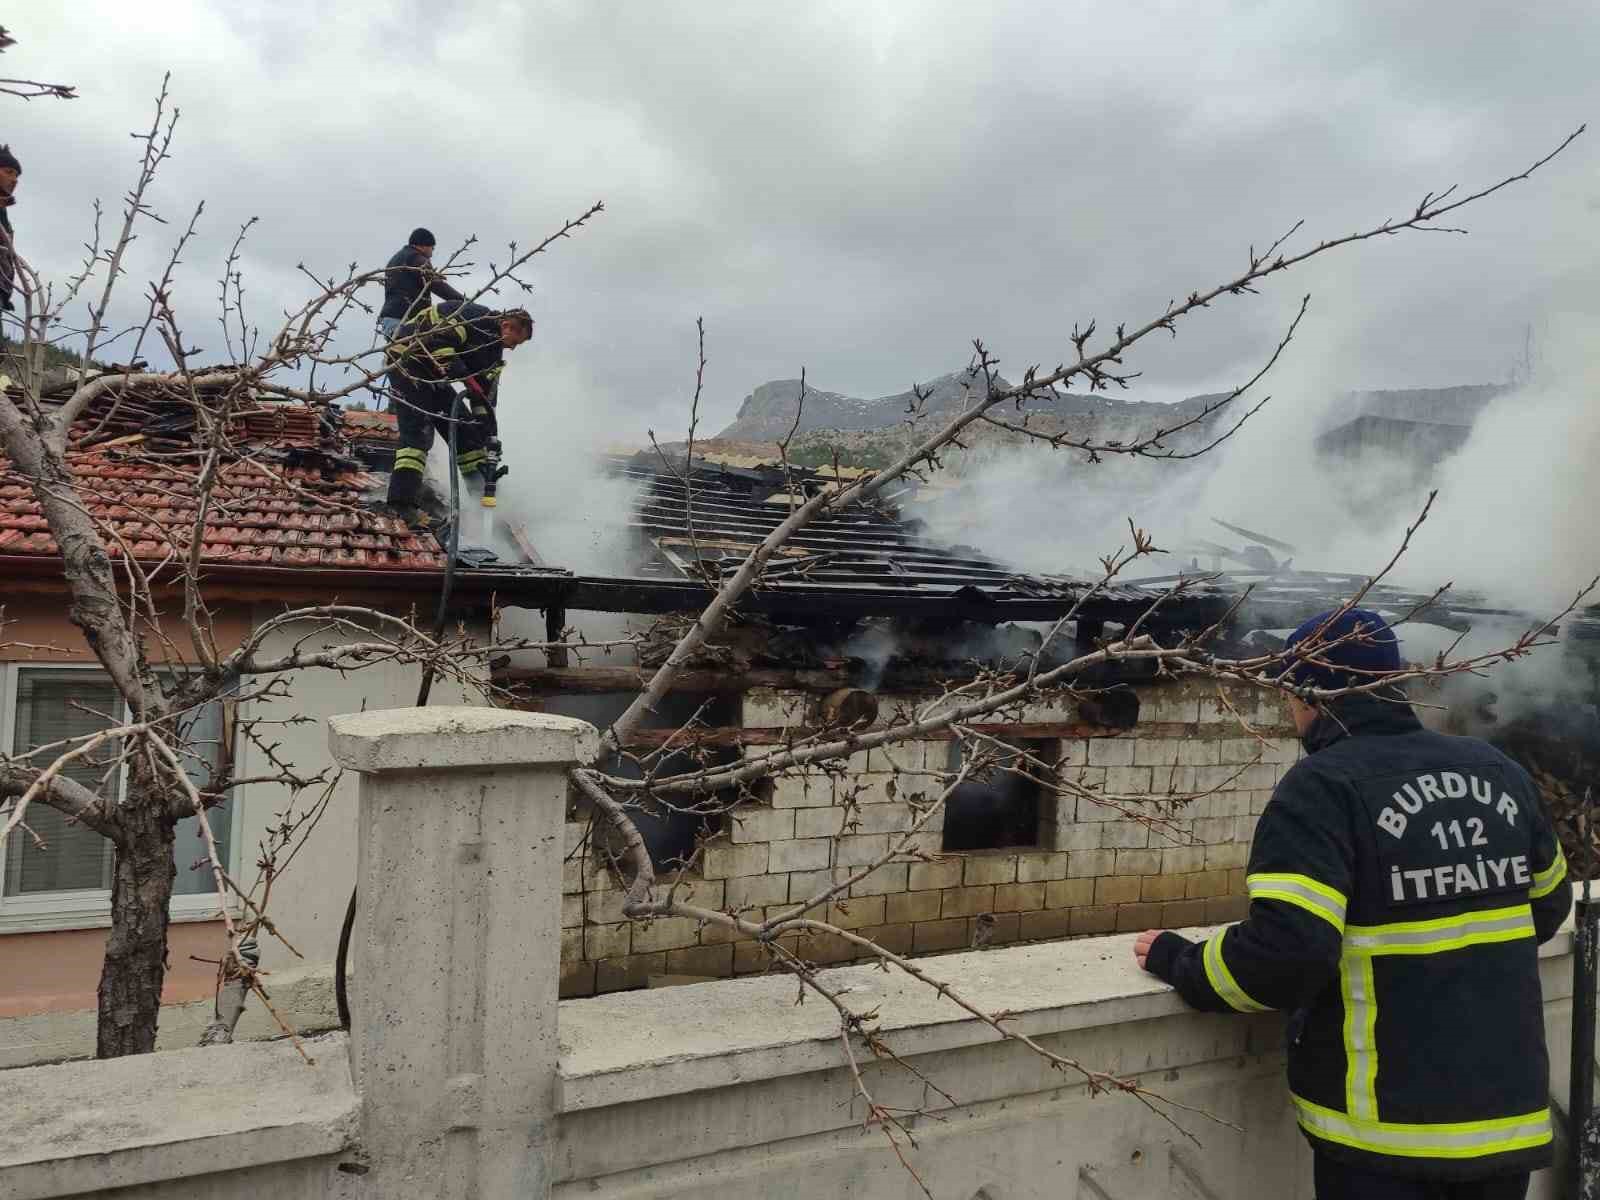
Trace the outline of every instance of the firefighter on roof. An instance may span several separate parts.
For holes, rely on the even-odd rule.
[[[400,438],[386,498],[390,508],[414,521],[428,451],[436,432],[448,439],[456,398],[453,383],[465,388],[458,414],[456,467],[467,477],[495,471],[498,451],[497,388],[505,352],[532,338],[533,320],[524,309],[510,309],[498,312],[460,300],[428,307],[400,327],[388,351],[388,375]]]
[[[1550,1163],[1552,1135],[1537,946],[1555,934],[1572,904],[1563,852],[1527,772],[1485,741],[1426,731],[1396,686],[1332,698],[1316,706],[1290,699],[1306,756],[1286,773],[1259,821],[1247,869],[1248,917],[1198,945],[1170,931],[1142,933],[1134,946],[1137,961],[1202,1011],[1289,1012],[1288,1075],[1298,1121],[1313,1148],[1317,1200],[1416,1198],[1502,1200],[1525,1196],[1531,1170]],[[1291,682],[1328,691],[1358,685],[1400,668],[1398,641],[1380,616],[1360,609],[1314,617],[1289,638],[1304,656],[1290,670]]]

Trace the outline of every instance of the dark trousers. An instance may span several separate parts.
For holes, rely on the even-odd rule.
[[[455,394],[450,384],[420,379],[397,367],[389,372],[391,406],[395,412],[400,443],[390,478],[387,499],[391,505],[415,507],[420,491],[427,455],[436,433],[448,439]],[[470,406],[461,404],[456,434],[457,466],[465,475],[478,470],[484,461],[485,428],[471,416]]]
[[[1373,1173],[1332,1159],[1320,1152],[1314,1152],[1315,1200],[1524,1200],[1530,1183],[1530,1172],[1467,1181],[1418,1180]]]

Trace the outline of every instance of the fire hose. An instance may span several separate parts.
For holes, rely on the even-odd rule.
[[[454,393],[448,437],[450,469],[450,518],[444,579],[432,634],[435,644],[442,638],[447,622],[460,540],[459,472],[457,466],[458,427],[465,410],[461,394]],[[336,1006],[341,1029],[349,1030],[351,1023],[346,977],[348,957],[356,910],[358,890],[353,888],[342,924],[337,948],[334,976]],[[482,503],[485,508],[494,508],[495,483],[508,470],[500,465],[500,444],[498,439],[489,439],[484,471],[485,489]],[[428,703],[435,672],[435,663],[431,659],[424,668],[415,707],[425,707]]]

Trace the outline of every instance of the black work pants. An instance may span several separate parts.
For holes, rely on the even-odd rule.
[[[1315,1200],[1524,1200],[1530,1183],[1530,1172],[1466,1181],[1419,1180],[1374,1173],[1333,1159],[1320,1152],[1314,1152]]]
[[[392,408],[395,412],[400,443],[391,473],[387,498],[391,506],[414,507],[419,496],[428,453],[436,433],[448,440],[455,398],[454,389],[447,383],[420,379],[399,367],[389,371]],[[456,465],[465,475],[477,471],[484,463],[485,427],[472,417],[470,406],[464,403],[459,408],[456,436]]]

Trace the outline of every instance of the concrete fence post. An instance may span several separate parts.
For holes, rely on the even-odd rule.
[[[383,1198],[545,1197],[549,1190],[549,1145],[556,1098],[561,885],[567,768],[594,760],[599,741],[593,726],[575,719],[484,708],[428,707],[335,716],[329,721],[332,755],[344,768],[360,772],[359,909],[353,937],[352,1067],[362,1098],[362,1145],[367,1173],[351,1181],[354,1193]]]

